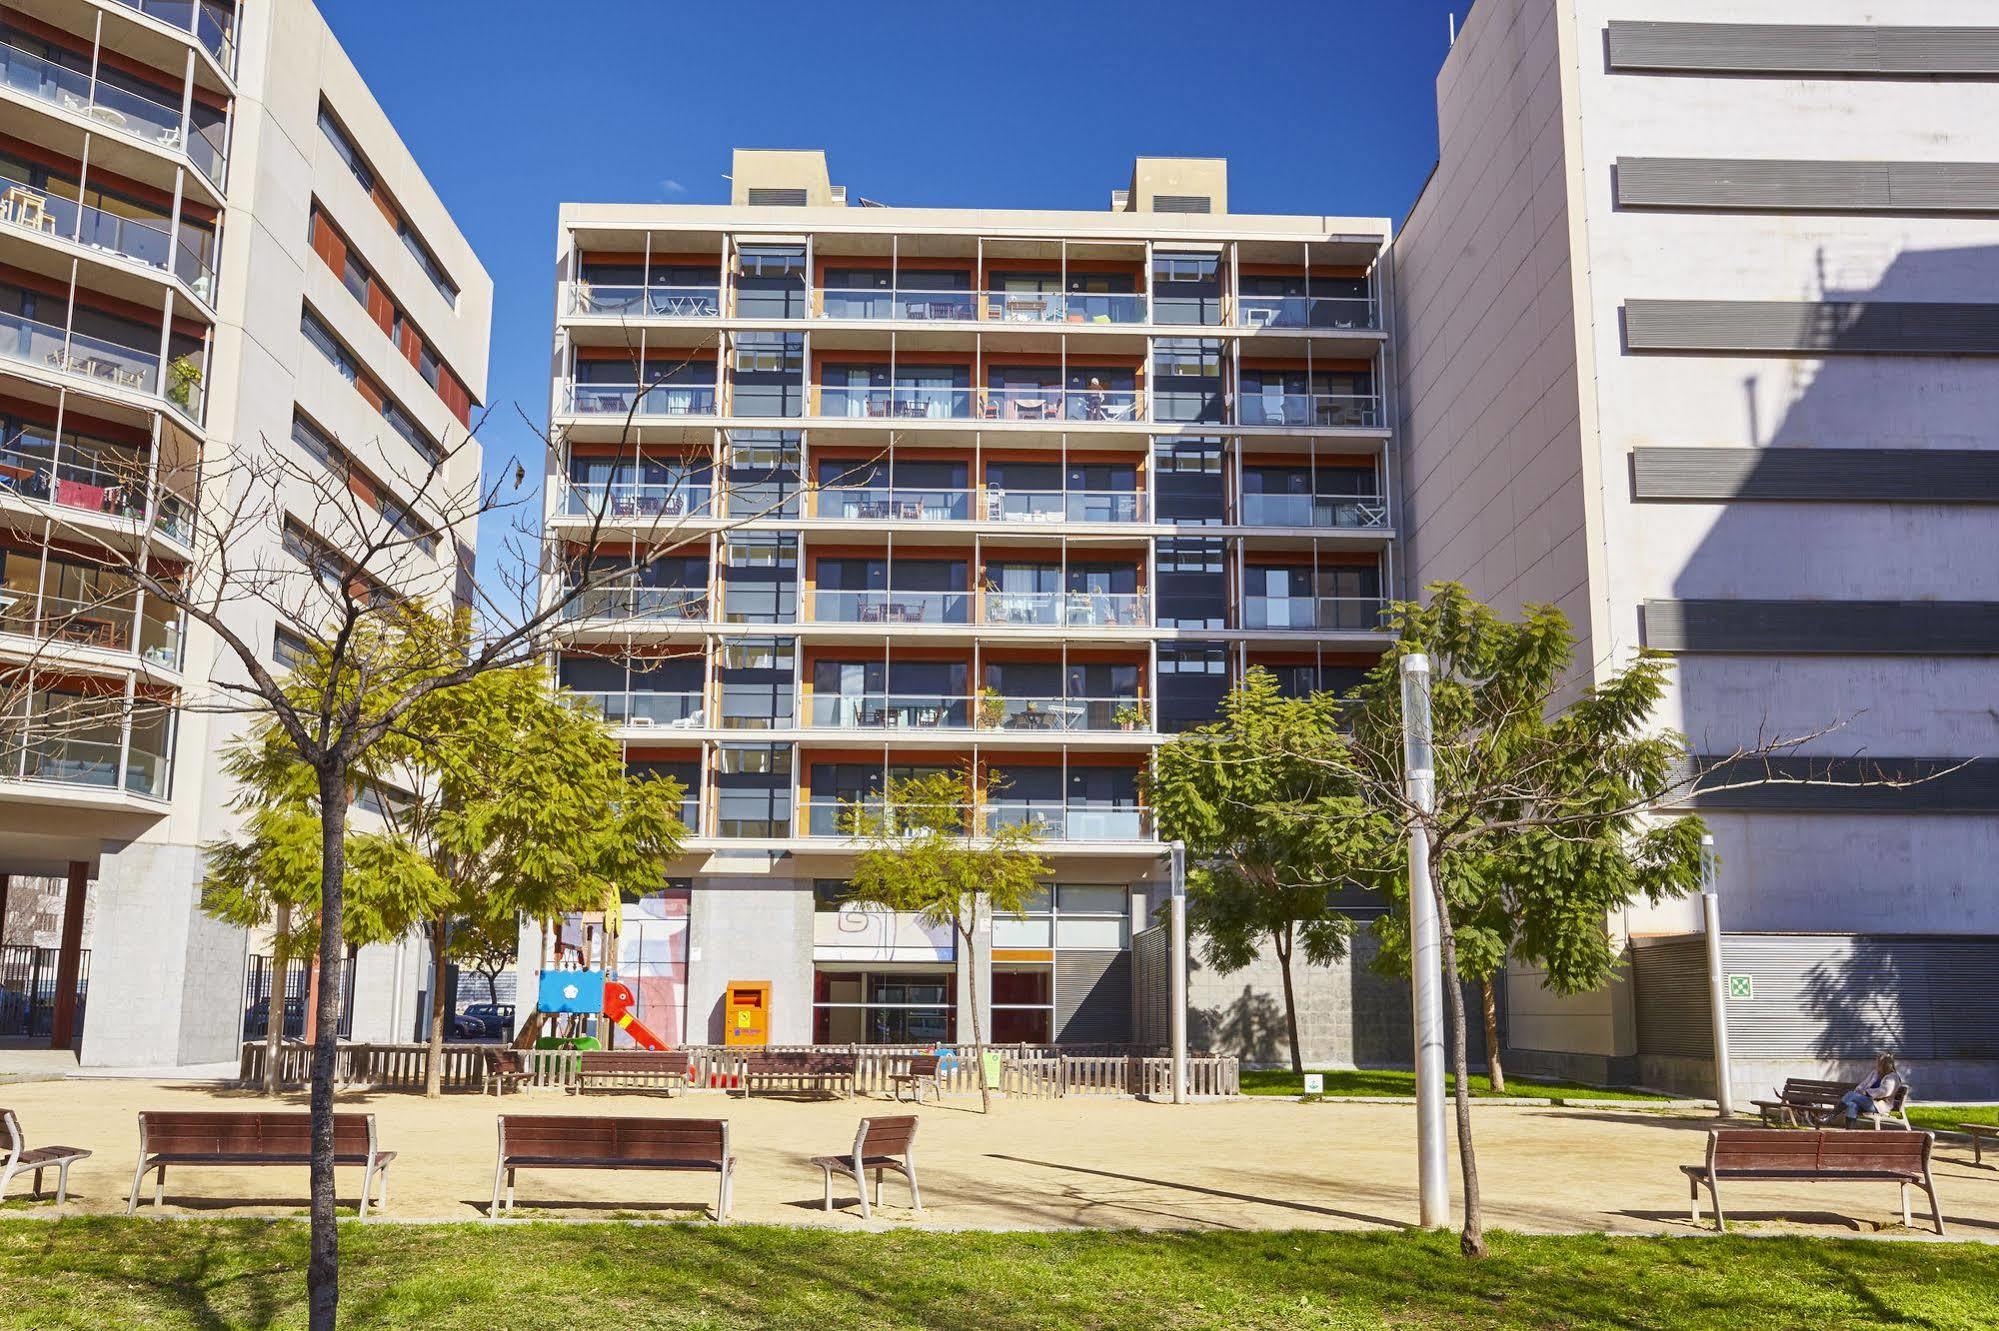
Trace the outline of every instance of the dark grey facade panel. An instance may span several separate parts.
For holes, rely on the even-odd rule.
[[[1641,609],[1646,646],[1674,653],[1862,655],[1999,655],[1999,602],[1975,602],[1756,600],[1748,599],[1645,600]]]
[[[1999,163],[1657,158],[1618,158],[1615,179],[1615,201],[1622,207],[1710,210],[1765,210],[1811,212],[1999,212]]]
[[[1125,1043],[1131,1040],[1132,981],[1129,951],[1056,949],[1054,970],[1055,1036],[1059,1043]]]
[[[1945,504],[1999,503],[1999,450],[1685,447],[1641,446],[1632,452],[1633,494],[1639,500],[1750,501],[1914,502]]]
[[[1684,72],[1754,74],[1824,74],[1887,77],[1912,75],[1981,77],[1999,75],[1999,27],[1738,24],[1612,20],[1608,25],[1608,56],[1611,69],[1634,72]]]
[[[1163,924],[1133,933],[1130,945],[1132,989],[1132,1042],[1142,1046],[1162,1046],[1171,1043],[1171,1020],[1170,929]]]
[[[1726,972],[1751,976],[1754,998],[1728,1003],[1731,1054],[1748,1059],[1865,1059],[1882,1050],[1913,1060],[1999,1057],[1999,988],[1991,979],[1999,970],[1999,939],[1986,936],[1889,935],[1729,934],[1722,940]]]
[[[1953,302],[1660,300],[1631,299],[1624,304],[1626,344],[1632,352],[1933,355],[1999,355],[1999,304]]]
[[[1642,1055],[1712,1059],[1713,1051],[1705,940],[1697,935],[1655,939],[1633,939],[1630,954],[1634,988],[1638,1047]]]
[[[1999,815],[1999,759],[1894,756],[1812,757],[1798,755],[1740,758],[1725,755],[1696,755],[1692,761],[1700,777],[1680,806],[1697,811],[1781,812],[1815,814]]]

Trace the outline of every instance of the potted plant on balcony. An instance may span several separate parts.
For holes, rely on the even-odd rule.
[[[997,729],[1002,727],[1006,713],[1006,701],[1002,695],[990,687],[981,687],[977,693],[977,724],[982,729]]]
[[[1132,699],[1119,704],[1113,714],[1113,720],[1121,730],[1128,732],[1144,729],[1149,721],[1144,700],[1141,694]]]
[[[174,358],[167,367],[169,381],[165,395],[170,402],[185,410],[190,409],[191,400],[194,389],[199,386],[203,378],[203,370],[186,355],[181,355]]]

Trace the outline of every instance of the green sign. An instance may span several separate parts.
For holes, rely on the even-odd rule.
[[[1001,1089],[1002,1054],[995,1050],[987,1050],[983,1055],[982,1068],[985,1087],[992,1090]]]
[[[1753,976],[1745,974],[1731,974],[1727,976],[1727,996],[1732,1000],[1754,1000],[1754,985]]]

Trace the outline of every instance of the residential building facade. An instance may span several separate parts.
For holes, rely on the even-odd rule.
[[[149,567],[200,576],[215,563],[196,514],[221,502],[211,489],[269,448],[282,449],[417,539],[412,589],[449,597],[469,575],[472,532],[445,532],[412,491],[442,456],[449,486],[477,483],[477,446],[462,448],[486,377],[492,284],[311,0],[10,0],[0,11],[0,492],[5,547],[0,652],[9,661],[0,796],[0,884],[59,877],[68,885],[48,1034],[94,1065],[175,1065],[233,1059],[256,1003],[247,991],[261,944],[201,912],[202,846],[234,825],[220,753],[248,722],[217,705],[243,669],[216,636],[156,604],[89,552],[115,542],[143,543]],[[347,1027],[370,1039],[407,1035],[421,954],[402,945],[365,950],[354,963]],[[286,508],[238,527],[235,568],[320,567],[334,538],[314,530],[313,484],[256,500]],[[301,645],[270,604],[248,595],[231,604],[232,628],[282,666]],[[88,942],[87,1002],[73,1004]]]
[[[1559,604],[1579,630],[1584,679],[1624,666],[1642,648],[1672,654],[1672,686],[1659,720],[1685,733],[1702,767],[1789,738],[1768,769],[1780,781],[1713,790],[1692,800],[1715,833],[1738,1092],[1815,1064],[1848,1071],[1888,1048],[1913,1067],[1919,1095],[1990,1095],[1999,1081],[1991,976],[1999,965],[1999,893],[1994,893],[1999,593],[1988,551],[1999,536],[1993,422],[1999,415],[1999,82],[1999,29],[1980,0],[1826,1],[1809,7],[1738,0],[1478,0],[1437,79],[1442,160],[1394,245],[1408,583],[1458,578],[1508,611],[1528,601]],[[1634,909],[1611,923],[1631,962],[1603,992],[1561,999],[1521,972],[1510,986],[1513,1065],[1537,1071],[1706,1092],[1712,1065],[1695,906]],[[1762,763],[1721,769],[1711,785],[1764,776]]]
[[[1350,685],[1381,653],[1380,610],[1396,579],[1384,221],[1231,213],[1223,161],[1143,158],[1105,212],[851,206],[818,152],[736,152],[730,205],[563,205],[559,218],[546,529],[554,578],[588,553],[627,571],[619,585],[572,602],[555,672],[617,724],[631,768],[680,780],[692,839],[669,890],[625,907],[620,962],[646,1024],[668,1041],[721,1040],[724,990],[733,981],[769,982],[773,1042],[900,1042],[968,1038],[975,1001],[990,1040],[1075,1043],[1131,1040],[1130,938],[1159,900],[1166,864],[1139,782],[1151,752],[1174,733],[1212,718],[1232,680],[1261,665],[1295,693]],[[854,853],[841,811],[880,807],[896,778],[939,770],[962,775],[967,828],[1032,823],[1055,870],[1045,898],[1028,916],[983,922],[978,974],[945,929],[840,904]]]

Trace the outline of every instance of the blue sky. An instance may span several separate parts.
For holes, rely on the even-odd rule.
[[[497,291],[487,401],[496,408],[482,433],[489,475],[541,469],[541,442],[514,410],[545,416],[556,207],[560,200],[725,203],[732,147],[825,148],[835,183],[890,205],[1104,209],[1138,154],[1228,157],[1232,210],[1403,217],[1435,159],[1434,76],[1447,50],[1447,13],[1465,14],[1470,0],[1267,0],[1223,6],[1167,0],[1014,0],[1002,6],[960,6],[949,0],[759,0],[753,4],[696,4],[662,0],[319,0],[322,10],[492,275]],[[482,575],[499,555],[495,532],[482,534]]]

